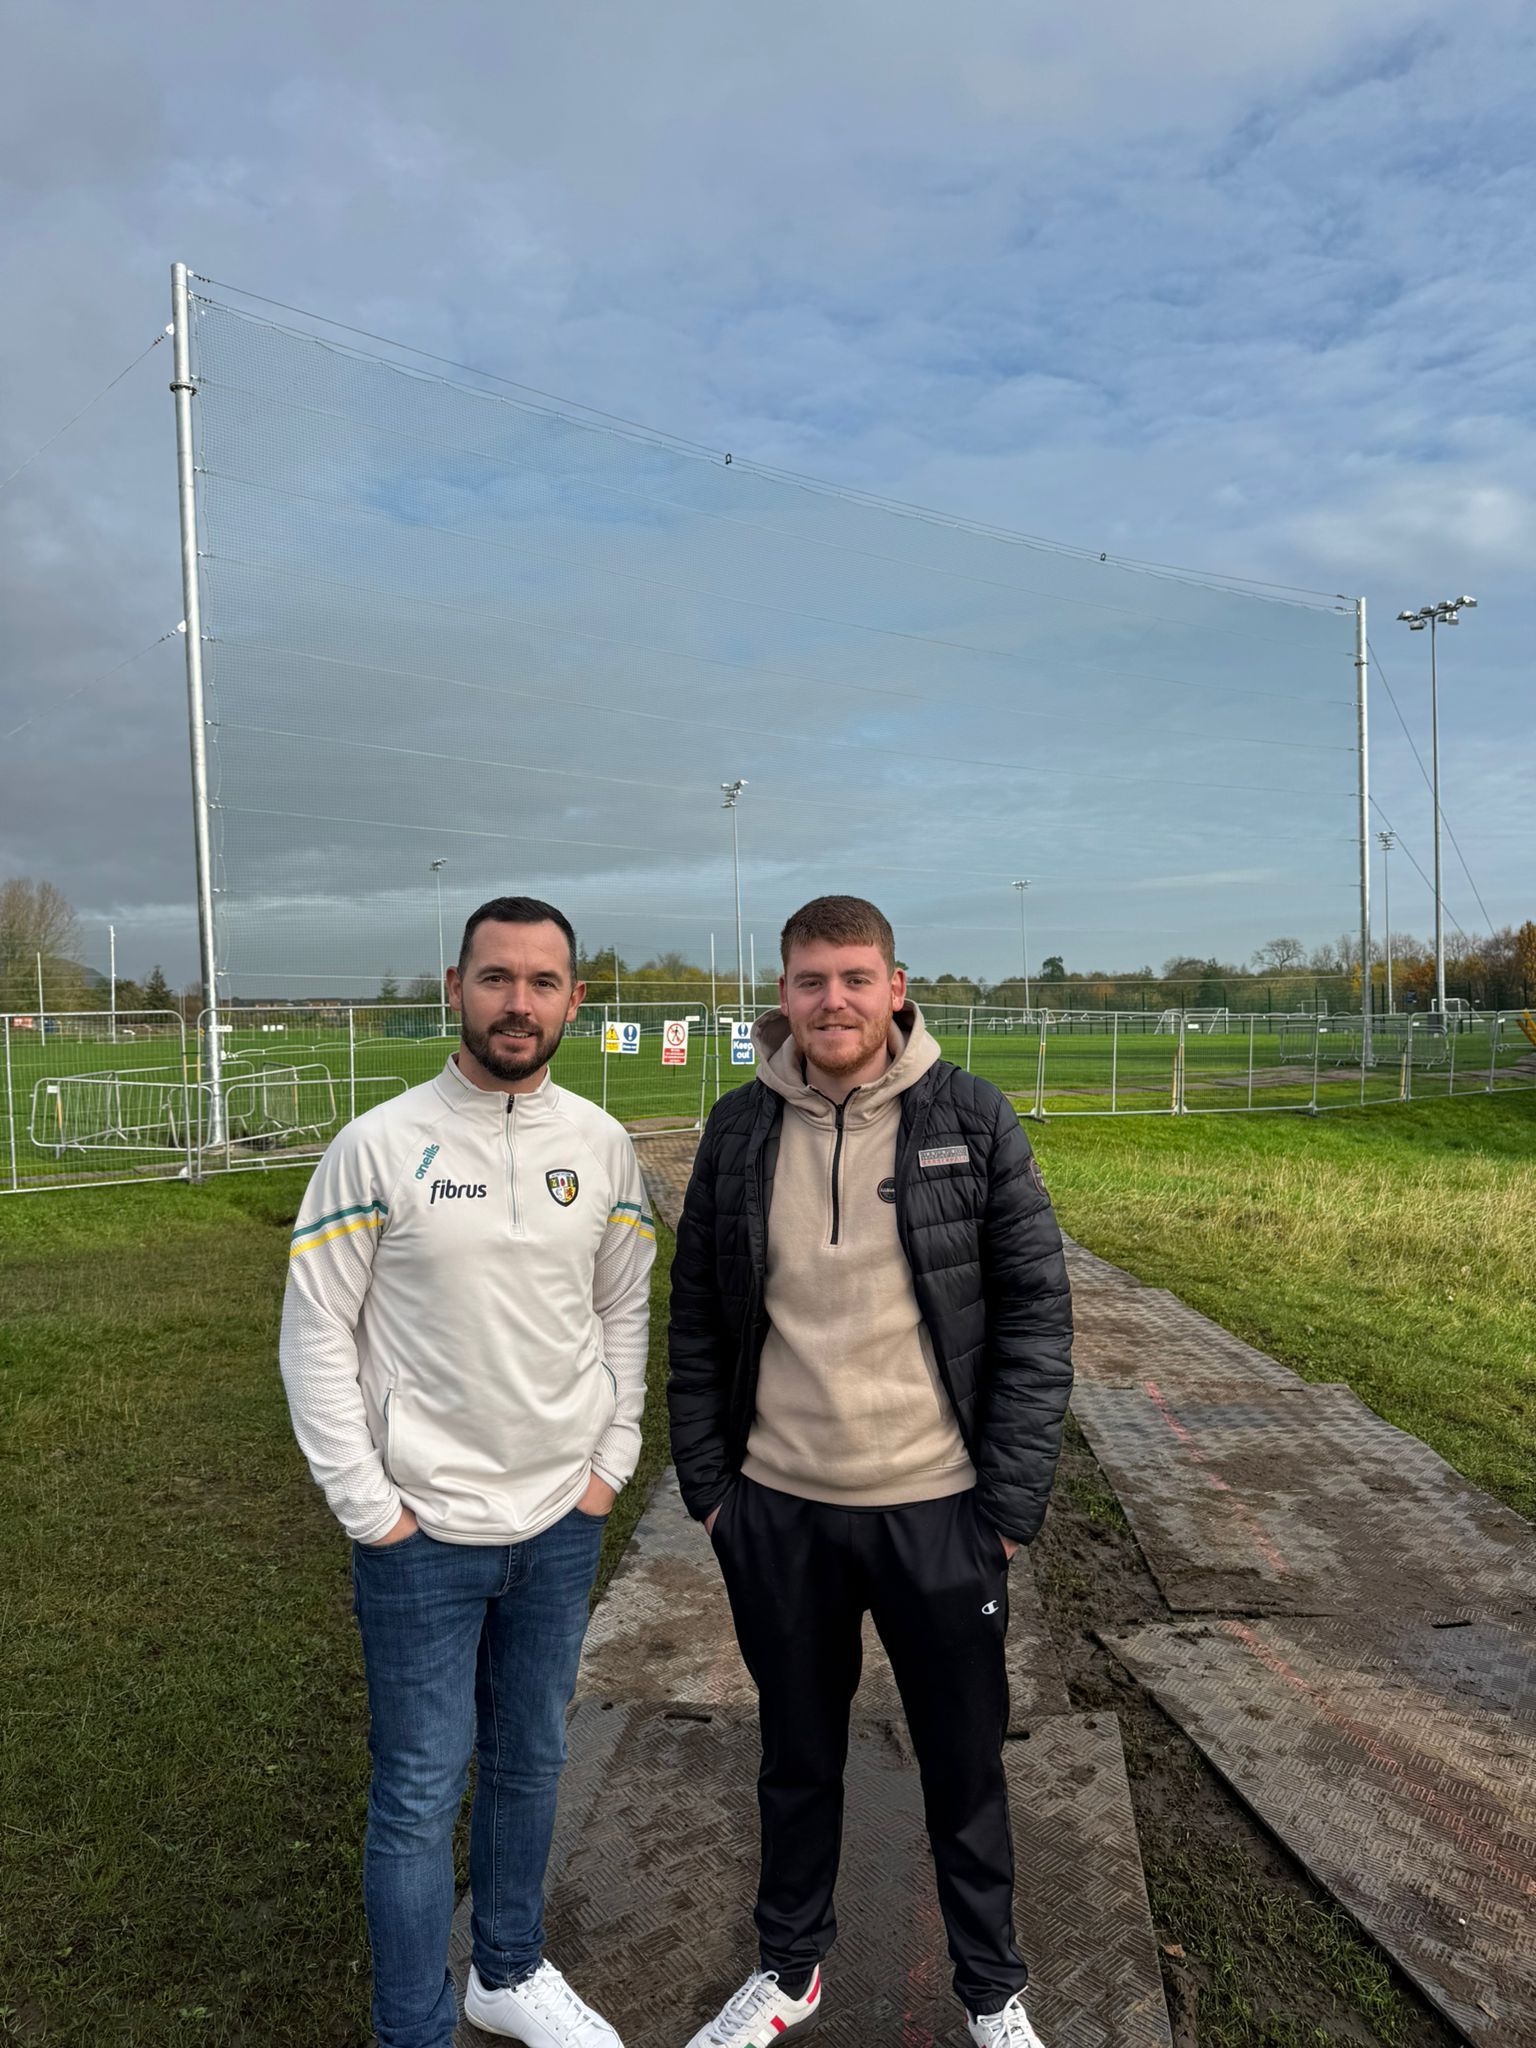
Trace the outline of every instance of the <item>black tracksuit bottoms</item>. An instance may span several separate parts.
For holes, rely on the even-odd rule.
[[[894,1507],[846,1509],[796,1497],[741,1477],[723,1502],[712,1533],[745,1662],[758,1688],[763,1751],[759,1781],[762,1857],[756,1919],[763,1966],[789,1978],[807,1974],[827,1955],[836,1934],[833,1900],[839,1858],[851,1703],[861,1675],[863,1615],[870,1611],[896,1678],[917,1762],[956,1994],[970,2013],[998,2011],[1028,1980],[1012,1926],[1013,1858],[1002,1750],[1009,1715],[1005,1653],[1008,1566],[997,1531],[978,1516],[973,1492]]]

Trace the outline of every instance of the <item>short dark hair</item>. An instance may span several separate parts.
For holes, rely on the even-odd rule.
[[[896,961],[894,931],[883,913],[870,901],[851,895],[827,895],[812,900],[791,915],[781,933],[781,961],[787,970],[792,947],[822,941],[843,945],[870,945],[880,948],[888,970],[894,973]]]
[[[524,896],[507,896],[490,899],[472,913],[465,926],[458,957],[458,970],[461,976],[465,973],[471,953],[474,935],[481,924],[488,922],[529,925],[545,922],[553,923],[564,933],[567,942],[572,983],[578,979],[576,935],[572,924],[558,908],[542,900]]]

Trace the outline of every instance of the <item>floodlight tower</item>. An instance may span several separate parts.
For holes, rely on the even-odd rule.
[[[447,863],[445,857],[430,861],[430,870],[436,883],[436,902],[439,969],[440,1035],[447,1036],[444,941],[441,884],[441,872]]]
[[[1392,829],[1378,831],[1377,837],[1383,851],[1383,894],[1385,927],[1386,1007],[1389,1017],[1393,1012],[1393,967],[1390,917],[1389,855],[1397,841]]]
[[[1030,982],[1028,964],[1027,923],[1026,914],[1026,896],[1030,883],[1026,878],[1014,881],[1013,886],[1018,893],[1021,933],[1021,962],[1024,986],[1024,1006],[1026,1018],[1031,1007]]]
[[[733,782],[720,784],[723,795],[722,807],[730,812],[732,825],[733,877],[735,900],[736,942],[738,973],[738,1021],[743,1021],[745,1016],[745,966],[743,945],[741,893],[739,867],[739,843],[737,807],[741,792],[747,786],[744,779],[738,778]]]
[[[1454,626],[1459,623],[1459,612],[1476,608],[1476,598],[1463,594],[1460,598],[1444,600],[1420,608],[1417,612],[1406,610],[1396,616],[1415,633],[1429,628],[1431,641],[1432,797],[1433,807],[1436,1007],[1443,1024],[1446,1010],[1443,898],[1442,887],[1442,836],[1438,741],[1437,630],[1440,625]]]

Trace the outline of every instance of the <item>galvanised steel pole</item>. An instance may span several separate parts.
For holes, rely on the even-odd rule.
[[[1384,916],[1385,925],[1386,1009],[1388,1017],[1394,1013],[1393,965],[1390,919],[1390,852],[1395,843],[1395,835],[1390,829],[1376,834],[1383,851]]]
[[[733,842],[733,881],[735,904],[736,942],[738,973],[738,1022],[744,1020],[745,1014],[744,985],[744,963],[742,943],[742,913],[739,868],[739,833],[736,804],[732,801],[731,814]]]
[[[740,793],[746,785],[744,779],[738,777],[733,783],[721,785],[724,796],[723,807],[730,811],[732,824],[733,878],[735,901],[736,939],[738,974],[738,1021],[745,1020],[745,957],[743,941],[737,810]]]
[[[1357,671],[1358,815],[1359,843],[1361,983],[1361,1057],[1362,1091],[1365,1075],[1373,1063],[1370,921],[1370,860],[1368,734],[1368,652],[1366,599],[1362,596],[1356,600],[1356,632],[1355,663]]]
[[[6,1113],[9,1138],[9,1153],[12,1191],[20,1187],[17,1158],[16,1116],[12,1080],[11,1028],[9,1011],[0,1014],[0,1033],[3,1033]]]
[[[1434,846],[1435,952],[1436,1002],[1443,1029],[1446,1009],[1444,934],[1442,880],[1442,838],[1439,769],[1436,615],[1431,613],[1429,623],[1431,643],[1432,786]]]
[[[196,389],[191,376],[188,266],[178,262],[172,266],[173,392],[175,404],[190,754],[194,815],[195,866],[200,963],[210,1096],[206,1127],[207,1140],[217,1147],[223,1140],[222,1051],[217,988],[205,702],[202,656],[192,400]]]
[[[109,923],[109,962],[111,1041],[115,1044],[117,1040],[117,988],[115,938],[115,926]]]
[[[1030,979],[1028,965],[1027,923],[1025,898],[1029,884],[1028,879],[1015,881],[1014,886],[1018,894],[1021,929],[1021,964],[1024,987],[1024,1005],[1026,1020],[1031,1007]]]
[[[446,859],[440,858],[430,862],[436,885],[436,904],[439,965],[440,1036],[447,1037],[447,1025],[444,942],[441,886],[441,872],[446,863]]]

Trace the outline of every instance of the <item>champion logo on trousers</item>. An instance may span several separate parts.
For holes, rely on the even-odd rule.
[[[1000,1604],[998,1600],[994,1599],[985,1604],[981,1610],[984,1615],[992,1615],[999,1611]]]

